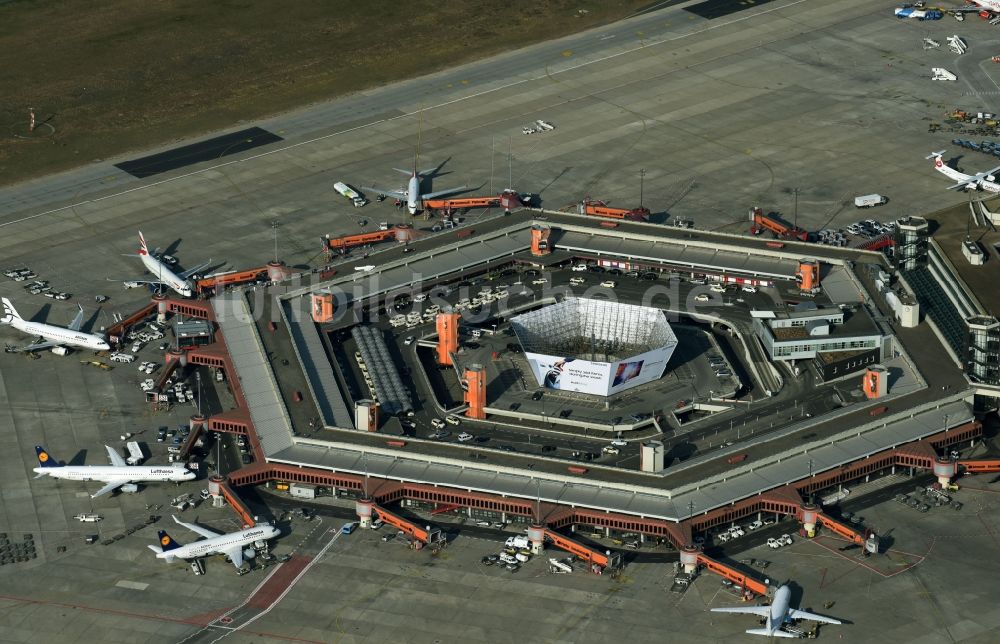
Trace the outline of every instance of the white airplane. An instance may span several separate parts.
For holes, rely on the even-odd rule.
[[[985,9],[994,13],[1000,13],[1000,0],[970,0],[966,3],[972,6],[954,8],[949,10],[956,13],[977,13],[980,11]]]
[[[940,172],[957,183],[948,189],[963,189],[967,190],[971,188],[994,193],[1000,193],[1000,183],[997,183],[994,173],[1000,171],[1000,165],[985,172],[972,175],[962,173],[950,167],[943,162],[942,156],[945,151],[937,151],[928,155],[925,159],[933,159],[935,168]]]
[[[947,36],[947,39],[949,46],[955,53],[960,55],[965,53],[967,49],[967,45],[961,37],[957,35]]]
[[[924,38],[923,41],[924,45],[924,49],[939,48],[941,43],[930,38]]]
[[[148,545],[150,549],[156,553],[156,557],[171,563],[178,558],[187,560],[220,554],[226,555],[237,569],[241,568],[244,560],[243,548],[256,542],[276,538],[280,533],[278,529],[266,523],[260,523],[254,527],[231,533],[221,534],[194,524],[182,522],[177,517],[172,516],[176,523],[206,538],[183,546],[173,540],[163,529],[158,532],[160,546]]]
[[[957,76],[944,68],[934,67],[932,69],[933,75],[932,80],[949,81],[953,81],[957,80]]]
[[[787,632],[781,629],[785,624],[793,620],[801,619],[839,625],[843,623],[839,620],[796,609],[789,608],[791,591],[787,585],[783,585],[776,592],[770,606],[759,606],[712,608],[711,612],[717,612],[750,614],[766,618],[765,628],[745,630],[749,634],[788,638],[799,638],[799,635]]]
[[[140,247],[138,251],[138,255],[146,269],[157,278],[146,280],[140,279],[118,280],[109,278],[109,281],[122,281],[126,288],[135,288],[142,284],[159,285],[166,286],[185,297],[191,297],[193,293],[193,284],[187,279],[192,275],[205,268],[211,264],[211,260],[193,268],[178,274],[173,272],[169,266],[158,256],[158,248],[150,253],[143,235],[139,230]]]
[[[81,481],[101,481],[107,484],[90,496],[96,498],[129,483],[163,481],[180,482],[195,479],[196,473],[187,469],[181,463],[174,466],[153,466],[143,465],[129,466],[121,456],[111,446],[106,446],[111,465],[107,466],[91,465],[74,466],[58,464],[42,446],[35,446],[39,466],[33,469],[38,478],[45,476],[61,479]]]
[[[422,194],[421,189],[421,179],[438,171],[440,167],[417,171],[415,162],[413,171],[392,168],[396,171],[410,176],[407,189],[403,192],[382,189],[372,186],[372,190],[377,190],[379,193],[406,200],[408,211],[411,215],[417,214],[423,207],[424,200],[432,199],[465,190],[469,186],[464,186]]]
[[[33,343],[19,348],[7,348],[7,352],[31,352],[51,348],[54,353],[65,356],[68,352],[67,347],[78,347],[96,351],[109,350],[110,346],[103,336],[80,331],[84,315],[82,307],[67,328],[45,323],[25,321],[18,313],[8,298],[2,298],[3,312],[0,323],[9,325],[18,330],[37,337]]]

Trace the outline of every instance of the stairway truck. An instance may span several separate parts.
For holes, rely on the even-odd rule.
[[[887,198],[878,194],[869,194],[855,197],[854,201],[856,208],[869,208],[879,206],[885,204],[888,200]]]
[[[368,200],[366,199],[355,190],[345,183],[339,182],[334,183],[334,189],[341,195],[351,200],[355,208],[356,207],[361,207],[367,204]]]

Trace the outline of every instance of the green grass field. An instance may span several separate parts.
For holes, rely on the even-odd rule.
[[[0,104],[0,183],[9,184],[222,128],[404,78],[412,77],[617,20],[648,4],[640,1],[558,0],[428,0],[352,2],[346,0],[269,2],[250,0],[162,0],[157,2],[64,0],[0,4],[0,84],[5,99]],[[32,135],[28,131],[28,107],[34,107],[40,125]]]

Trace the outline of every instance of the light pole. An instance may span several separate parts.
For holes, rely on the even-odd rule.
[[[643,167],[639,170],[640,180],[640,201],[639,205],[641,209],[643,206],[643,197],[644,181],[644,177],[646,172]]]
[[[269,223],[273,231],[274,251],[274,261],[276,265],[278,261],[278,252],[277,231],[280,224],[277,220],[273,220]]]

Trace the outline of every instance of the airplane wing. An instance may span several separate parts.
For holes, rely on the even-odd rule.
[[[107,281],[114,282],[128,283],[141,284],[165,284],[161,281],[156,279],[127,278],[107,278],[106,277]]]
[[[220,551],[228,557],[236,568],[241,568],[243,563],[243,553],[241,545],[225,550]]]
[[[420,195],[423,200],[432,199],[442,196],[459,192],[468,189],[468,185],[434,192]]]
[[[106,445],[106,449],[109,457],[110,462],[112,466],[121,467],[126,467],[127,463],[117,451],[111,447]]]
[[[119,479],[117,480],[113,480],[109,482],[103,487],[91,495],[91,499],[108,493],[129,482],[129,479]]]
[[[377,187],[373,185],[368,187],[369,190],[377,192],[379,194],[381,194],[399,199],[407,199],[406,193],[402,191],[388,190]]]
[[[43,341],[39,337],[35,342],[21,347],[7,347],[7,351],[11,353],[32,352],[49,348],[59,346],[59,343],[54,341]]]
[[[81,305],[78,312],[67,328],[72,331],[79,331],[83,322],[84,312]]]
[[[770,606],[746,606],[744,607],[734,607],[712,608],[710,612],[735,613],[758,615],[756,616],[767,617],[770,613]]]
[[[180,520],[175,516],[173,516],[174,521],[185,528],[206,538],[212,538],[220,536],[220,534],[209,529],[191,523],[187,523]]]
[[[842,624],[842,621],[801,610],[794,609],[790,609],[788,616],[792,619],[801,619],[837,625]]]
[[[206,268],[211,265],[212,261],[211,259],[201,265],[200,265],[178,274],[181,279],[186,279],[192,275]]]

